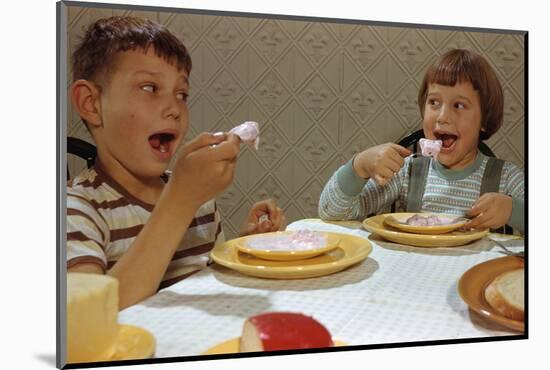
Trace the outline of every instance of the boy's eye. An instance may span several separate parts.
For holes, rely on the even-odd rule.
[[[149,84],[141,86],[141,89],[145,91],[151,92],[151,93],[156,91],[156,86],[152,84]]]

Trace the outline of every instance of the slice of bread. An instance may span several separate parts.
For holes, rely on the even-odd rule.
[[[503,273],[498,276],[489,284],[485,290],[485,298],[491,307],[504,316],[514,320],[524,321],[524,269],[520,268],[515,270]]]

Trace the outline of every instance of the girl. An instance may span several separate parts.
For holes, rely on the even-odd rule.
[[[336,171],[325,186],[320,198],[319,215],[323,220],[339,220],[364,219],[369,215],[389,210],[390,205],[396,202],[396,211],[449,213],[473,218],[465,227],[474,228],[498,228],[506,224],[523,233],[524,227],[524,173],[513,163],[487,157],[478,150],[479,141],[488,139],[501,127],[503,116],[503,95],[501,86],[495,73],[485,59],[470,51],[456,49],[444,54],[430,67],[425,75],[419,91],[418,102],[423,122],[423,129],[425,138],[442,141],[442,147],[437,159],[414,156],[408,149],[393,143],[378,145],[361,152]]]

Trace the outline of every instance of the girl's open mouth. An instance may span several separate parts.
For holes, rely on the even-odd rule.
[[[442,150],[445,151],[451,151],[454,144],[458,138],[456,135],[444,133],[445,134],[434,133],[435,137],[440,140],[442,141]]]
[[[175,139],[175,134],[167,132],[161,132],[152,135],[148,138],[150,145],[154,151],[158,153],[162,156],[170,156],[171,154],[172,144]]]

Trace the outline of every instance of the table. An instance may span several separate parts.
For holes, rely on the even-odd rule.
[[[341,272],[322,277],[297,280],[273,280],[250,277],[215,264],[137,304],[119,312],[119,323],[141,326],[154,334],[157,343],[156,357],[195,356],[224,341],[240,336],[244,321],[249,317],[266,311],[283,311],[300,312],[315,318],[326,326],[334,338],[351,345],[361,345],[486,337],[521,334],[488,321],[469,309],[457,293],[457,283],[463,273],[473,266],[485,261],[503,256],[495,244],[486,238],[464,246],[448,248],[423,248],[406,246],[388,242],[362,229],[359,222],[344,222],[326,223],[314,218],[293,222],[287,229],[292,230],[304,229],[345,233],[366,238],[373,244],[373,250],[366,260]],[[523,240],[519,240],[512,250],[523,250]],[[491,237],[507,237],[491,233]]]

